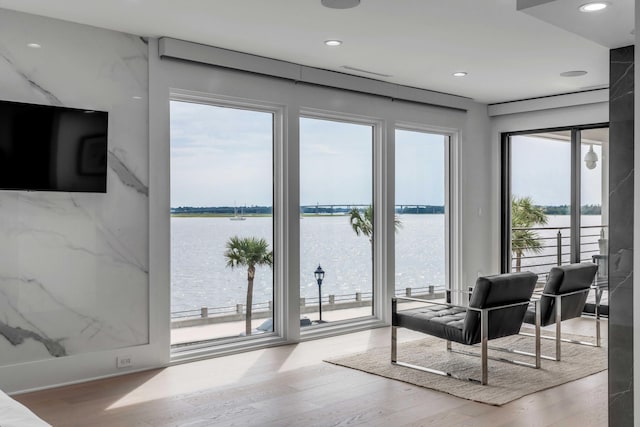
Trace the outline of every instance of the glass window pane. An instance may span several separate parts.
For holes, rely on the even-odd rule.
[[[414,131],[396,130],[395,135],[396,178],[395,185],[396,236],[395,251],[395,295],[408,295],[427,297],[441,296],[447,286],[447,255],[445,209],[446,173],[447,175],[446,156],[448,136]]]
[[[372,263],[372,241],[373,237],[372,218],[372,168],[373,126],[303,117],[300,121],[300,200],[301,205],[300,238],[301,256],[300,277],[301,314],[314,322],[338,321],[372,315],[373,282]],[[325,273],[320,286],[314,274],[319,265]]]
[[[262,334],[273,331],[272,315],[273,281],[271,258],[273,235],[272,207],[273,193],[272,149],[273,145],[273,117],[271,113],[178,101],[171,101],[171,299],[172,345],[229,337]]]
[[[512,221],[511,225],[512,271],[532,271],[539,274],[548,272],[558,261],[559,252],[562,263],[570,263],[571,244],[571,131],[560,131],[551,133],[511,136],[511,179]]]

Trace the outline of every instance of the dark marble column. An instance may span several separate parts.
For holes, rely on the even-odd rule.
[[[609,228],[609,366],[609,426],[634,426],[633,389],[633,269],[634,153],[634,46],[610,50],[610,152],[609,201],[610,205]]]

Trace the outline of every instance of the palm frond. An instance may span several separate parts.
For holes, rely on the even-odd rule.
[[[367,237],[372,241],[373,237],[374,220],[373,215],[373,206],[369,205],[361,212],[359,208],[353,207],[349,213],[350,223],[353,230],[359,237],[361,234]],[[396,232],[403,227],[401,221],[397,216],[394,219],[394,227]]]
[[[249,237],[241,238],[237,236],[233,236],[226,242],[226,251],[223,253],[227,261],[226,265],[231,268],[239,266],[244,266],[248,267],[255,266],[267,266],[271,267],[273,263],[273,254],[268,247],[268,243],[265,239],[253,237]]]
[[[511,205],[511,215],[512,237],[511,247],[513,252],[517,258],[521,258],[527,251],[538,254],[542,252],[542,245],[538,232],[528,229],[537,225],[546,225],[548,221],[547,216],[543,208],[535,205],[530,197],[520,197],[514,196]]]

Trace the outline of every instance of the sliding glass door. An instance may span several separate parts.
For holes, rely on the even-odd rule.
[[[571,262],[571,210],[572,206],[571,187],[572,162],[571,157],[571,131],[560,131],[553,133],[543,133],[515,135],[510,138],[511,164],[511,252],[510,272],[525,270],[537,272],[547,271],[554,264]]]
[[[505,134],[503,140],[503,253],[502,270],[506,272],[527,270],[544,275],[555,265],[585,261],[595,262],[606,252],[607,224],[608,128],[602,125]]]

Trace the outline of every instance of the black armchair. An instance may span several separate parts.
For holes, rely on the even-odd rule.
[[[511,273],[478,278],[475,286],[472,291],[468,307],[460,306],[448,303],[442,303],[405,297],[392,298],[392,318],[391,363],[424,371],[487,384],[488,380],[488,340],[519,334],[537,279],[537,275],[529,272],[521,273]],[[447,350],[452,351],[451,342],[469,345],[481,344],[481,380],[460,377],[455,374],[397,361],[397,328],[406,328],[447,340]],[[405,300],[423,302],[427,306],[398,311],[397,300]],[[510,362],[540,368],[540,360],[537,356],[535,365],[514,361]],[[536,355],[540,354],[539,337],[536,342]],[[499,358],[498,360],[509,361],[505,359]]]
[[[593,281],[599,266],[592,263],[576,263],[553,267],[550,272],[544,288],[540,294],[540,326],[556,325],[555,336],[540,336],[542,338],[555,340],[555,357],[541,356],[546,359],[559,361],[561,357],[561,341],[600,347],[600,320],[599,311],[596,309],[596,337],[594,343],[563,339],[561,335],[561,321],[581,317],[588,294],[593,287]],[[528,310],[524,319],[524,323],[535,324],[535,314],[534,310]]]

